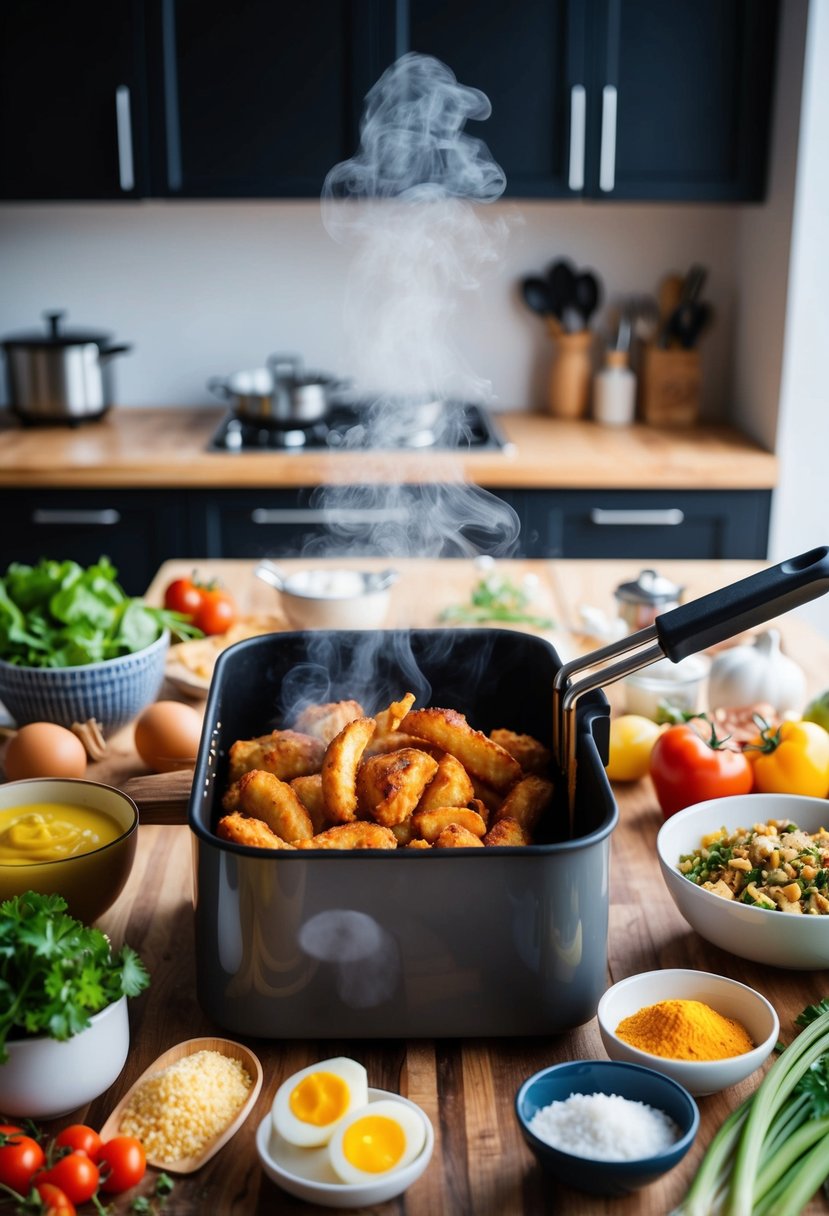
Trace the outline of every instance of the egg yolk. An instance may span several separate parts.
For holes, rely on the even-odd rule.
[[[290,1094],[289,1103],[290,1110],[298,1120],[321,1128],[339,1119],[347,1112],[350,1094],[348,1085],[342,1077],[330,1072],[313,1072],[303,1078]]]
[[[377,1174],[392,1170],[403,1155],[406,1144],[404,1132],[398,1123],[388,1117],[368,1115],[353,1122],[345,1131],[342,1144],[343,1154],[347,1162],[363,1172]]]

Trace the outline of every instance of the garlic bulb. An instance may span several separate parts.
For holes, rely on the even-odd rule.
[[[747,706],[763,702],[770,703],[778,714],[802,708],[805,696],[805,676],[799,665],[780,651],[780,633],[772,629],[758,635],[752,642],[733,647],[716,654],[709,673],[708,700],[710,709]]]

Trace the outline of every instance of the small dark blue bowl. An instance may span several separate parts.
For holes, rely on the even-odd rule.
[[[598,1060],[566,1062],[541,1070],[523,1083],[516,1096],[515,1110],[524,1139],[543,1168],[569,1187],[602,1196],[623,1196],[651,1183],[677,1165],[691,1148],[699,1126],[699,1110],[693,1098],[681,1085],[655,1070],[624,1062]],[[667,1114],[681,1130],[678,1140],[666,1150],[649,1158],[624,1161],[607,1161],[578,1156],[547,1144],[530,1131],[528,1124],[538,1110],[556,1101],[566,1101],[572,1093],[591,1094],[598,1093],[613,1094],[646,1104]]]

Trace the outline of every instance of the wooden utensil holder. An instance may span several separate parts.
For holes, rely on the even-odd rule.
[[[699,419],[701,376],[699,350],[663,349],[650,345],[643,348],[639,374],[639,411],[641,419],[652,426],[693,426]]]
[[[585,330],[572,333],[562,333],[555,338],[553,363],[550,370],[548,404],[550,413],[557,417],[571,419],[584,417],[589,409],[593,371],[592,360],[593,332]]]

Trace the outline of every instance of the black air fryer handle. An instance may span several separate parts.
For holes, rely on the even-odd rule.
[[[654,624],[664,653],[674,662],[707,648],[814,599],[829,591],[829,545],[806,552],[656,617]]]

